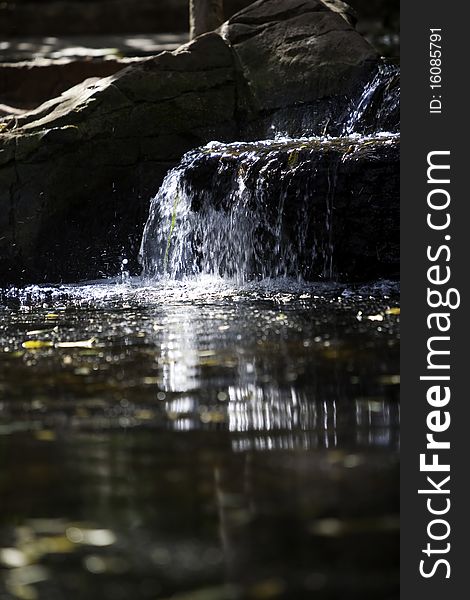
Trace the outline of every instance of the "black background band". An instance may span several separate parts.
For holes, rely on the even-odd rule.
[[[401,597],[405,600],[445,598],[449,600],[466,597],[470,565],[468,561],[470,542],[470,428],[469,405],[470,354],[467,340],[470,330],[466,308],[467,304],[470,254],[468,247],[470,240],[469,194],[470,160],[468,79],[470,75],[468,42],[469,43],[470,3],[402,0],[401,5],[401,60],[402,82],[401,109],[401,230],[402,332],[401,399],[402,414],[401,529]],[[441,438],[450,440],[451,510],[442,517],[449,521],[451,528],[449,538],[440,542],[429,540],[426,529],[433,516],[426,510],[426,495],[418,495],[418,489],[426,487],[426,474],[419,471],[419,455],[426,450],[426,416],[431,409],[426,401],[426,391],[430,384],[419,380],[420,375],[426,375],[427,353],[426,343],[431,333],[426,324],[426,316],[432,311],[427,305],[427,270],[430,265],[426,255],[427,245],[439,246],[445,234],[449,234],[451,280],[448,285],[459,289],[461,296],[460,308],[451,311],[450,351],[451,400],[447,408],[451,414],[451,427]],[[432,231],[427,225],[427,195],[430,189],[426,174],[428,152],[450,150],[451,184],[445,188],[451,192],[451,226],[447,232]],[[431,28],[442,28],[442,90],[443,114],[429,114],[429,103],[432,98],[429,78],[430,74],[429,37]],[[419,560],[427,559],[427,568],[434,562],[421,552],[429,541],[439,547],[450,541],[450,553],[441,556],[449,561],[451,568],[450,580],[445,578],[446,569],[441,566],[433,577],[426,579],[419,574]],[[445,473],[435,473],[435,481],[442,479]],[[441,451],[442,463],[446,455]]]

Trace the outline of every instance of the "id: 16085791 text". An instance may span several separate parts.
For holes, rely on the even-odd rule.
[[[431,92],[431,97],[429,105],[429,110],[430,114],[442,114],[442,108],[442,33],[442,29],[430,29],[429,38],[429,85]]]

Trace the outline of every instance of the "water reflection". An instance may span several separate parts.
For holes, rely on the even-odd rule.
[[[284,390],[274,387],[258,387],[252,384],[241,387],[229,386],[224,404],[213,407],[201,406],[194,396],[181,396],[165,402],[165,411],[169,421],[169,427],[177,431],[187,431],[207,428],[207,424],[223,424],[232,434],[248,432],[258,434],[245,437],[233,436],[233,450],[257,450],[309,448],[332,448],[350,443],[352,438],[358,446],[379,446],[398,448],[399,408],[396,401],[356,400],[354,412],[345,407],[340,412],[339,425],[336,400],[326,401],[318,400],[295,388]]]
[[[175,290],[152,290],[150,302],[132,288],[119,287],[118,301],[106,292],[90,301],[89,288],[72,296],[42,294],[40,300],[4,306],[0,328],[0,468],[0,538],[1,598],[33,600],[119,600],[271,598],[394,598],[398,588],[398,383],[399,313],[396,300],[383,293],[320,292],[310,287],[295,292],[207,289],[199,298],[167,300]],[[24,341],[48,342],[28,348]]]
[[[199,365],[198,342],[195,327],[197,320],[196,308],[188,307],[182,314],[168,315],[163,319],[164,325],[155,324],[155,332],[161,332],[161,337],[159,336],[161,354],[158,360],[162,370],[162,376],[161,389],[166,392],[185,392],[196,387],[198,380],[197,369]]]

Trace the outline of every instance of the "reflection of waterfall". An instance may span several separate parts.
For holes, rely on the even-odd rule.
[[[159,361],[162,371],[162,382],[161,387],[164,392],[186,392],[195,388],[198,375],[197,369],[199,362],[199,357],[197,349],[197,336],[194,330],[194,308],[185,306],[185,310],[165,319],[165,326],[162,333],[163,337],[160,343],[161,353]]]
[[[228,398],[222,403],[212,402],[202,405],[195,396],[182,395],[165,402],[165,408],[171,428],[180,431],[197,430],[210,428],[211,416],[216,416],[213,426],[227,428],[232,435],[232,448],[237,452],[256,450],[262,451],[288,449],[333,448],[337,446],[357,445],[367,447],[374,446],[395,448],[398,443],[399,409],[396,402],[356,401],[355,412],[344,405],[339,411],[337,400],[332,399],[327,401],[318,399],[304,389],[283,389],[276,386],[250,385],[231,385],[223,396]]]
[[[245,339],[242,352],[237,349],[238,343],[230,334],[232,319],[227,311],[222,318],[217,307],[175,307],[165,319],[165,328],[161,329],[157,321],[154,326],[156,341],[160,349],[156,359],[161,369],[158,395],[163,391],[161,406],[165,427],[175,431],[225,431],[229,433],[234,452],[343,447],[352,446],[367,447],[371,446],[396,448],[398,444],[399,408],[394,396],[375,399],[379,395],[372,386],[370,390],[371,397],[364,396],[352,401],[348,372],[330,375],[317,354],[318,371],[312,370],[308,383],[279,381],[270,367],[266,372],[265,355],[257,351],[247,351],[249,337]],[[209,345],[210,331],[219,331],[220,337],[217,350]],[[284,354],[288,349],[280,345],[277,352]],[[295,359],[286,355],[283,364]],[[200,326],[201,321],[207,324],[203,330]]]

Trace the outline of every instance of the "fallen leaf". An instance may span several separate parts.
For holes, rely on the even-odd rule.
[[[47,333],[56,332],[58,331],[58,326],[54,327],[55,328],[42,329],[27,331],[26,335],[39,335]]]
[[[26,349],[39,349],[43,348],[52,347],[53,343],[50,341],[33,340],[29,340],[22,343],[22,347]]]
[[[42,441],[53,441],[57,438],[54,432],[50,430],[40,430],[35,433],[35,436],[37,440]]]
[[[92,348],[93,344],[97,341],[94,337],[87,340],[73,341],[61,342],[57,342],[56,345],[57,347],[66,348]]]

